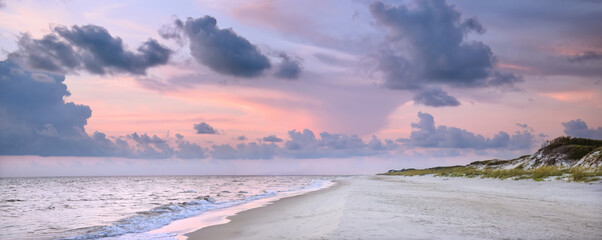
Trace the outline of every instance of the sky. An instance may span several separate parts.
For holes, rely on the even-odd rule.
[[[447,0],[367,1],[290,1],[283,0],[231,1],[154,1],[0,0],[0,176],[260,174],[364,174],[404,168],[462,164],[485,159],[508,159],[535,152],[545,141],[562,135],[602,139],[602,5],[599,1],[528,0],[492,1]]]

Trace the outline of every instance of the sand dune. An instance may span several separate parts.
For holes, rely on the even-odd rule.
[[[558,181],[546,182],[459,178],[382,176],[360,176],[342,180],[334,187],[299,196],[282,199],[267,206],[248,210],[231,217],[229,223],[208,227],[188,234],[189,239],[411,239],[602,239],[602,184],[567,183]]]

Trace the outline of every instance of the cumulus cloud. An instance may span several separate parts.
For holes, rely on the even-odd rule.
[[[245,38],[239,35],[231,29],[220,29],[217,25],[217,20],[210,16],[205,16],[197,19],[191,18],[187,18],[185,22],[178,19],[175,20],[175,27],[172,31],[166,30],[161,32],[162,37],[169,39],[180,39],[181,37],[178,32],[181,31],[189,41],[191,53],[198,62],[217,72],[232,76],[249,78],[258,76],[271,67],[269,59],[254,45]]]
[[[384,154],[391,150],[397,149],[397,145],[391,140],[385,140],[384,144],[378,138],[374,137],[367,143],[356,135],[349,135],[324,132],[320,133],[320,138],[316,138],[314,133],[311,130],[305,129],[301,132],[294,130],[288,131],[289,139],[285,142],[283,155],[294,158],[336,158],[358,156],[364,156]]]
[[[367,142],[363,140],[356,135],[349,135],[323,132],[319,134],[319,139],[309,128],[302,131],[292,130],[288,132],[289,138],[285,140],[277,138],[285,143],[282,148],[274,143],[278,142],[274,136],[269,136],[263,139],[261,143],[252,142],[247,144],[243,143],[234,146],[229,144],[213,145],[210,153],[212,158],[217,159],[270,159],[278,157],[283,158],[309,159],[326,158],[341,158],[359,156],[369,156],[373,155],[386,154],[398,148],[400,146],[392,140],[381,140],[374,136]],[[275,141],[266,141],[266,139],[276,140]]]
[[[481,135],[470,132],[466,130],[454,127],[441,126],[435,126],[434,120],[433,116],[427,113],[418,112],[419,121],[411,124],[413,129],[409,138],[397,140],[405,144],[403,145],[430,148],[453,148],[476,149],[503,149],[516,150],[529,149],[534,146],[535,137],[529,130],[518,131],[511,135],[505,132],[501,131],[492,138],[486,138]]]
[[[208,150],[203,148],[199,145],[195,143],[192,143],[188,141],[183,139],[183,136],[178,134],[180,136],[179,138],[176,134],[177,140],[176,142],[177,146],[177,150],[175,153],[175,157],[183,159],[203,159],[209,157],[208,153],[207,155]]]
[[[169,157],[173,155],[173,150],[168,143],[164,140],[155,135],[151,137],[146,134],[141,135],[134,133],[127,136],[127,138],[133,140],[136,145],[134,154],[144,158],[165,158]]]
[[[415,103],[424,105],[429,106],[437,107],[450,106],[457,106],[461,103],[454,97],[447,94],[446,92],[439,88],[429,88],[415,95],[413,99]]]
[[[8,60],[0,62],[0,113],[1,117],[0,134],[0,143],[3,154],[33,154],[44,155],[65,153],[60,145],[66,144],[83,139],[89,140],[85,134],[84,127],[87,123],[87,119],[91,116],[91,109],[87,106],[64,101],[62,98],[70,95],[64,82],[64,76],[31,72],[23,69],[13,62]]]
[[[194,129],[195,129],[197,134],[218,134],[217,130],[208,124],[204,122],[202,122],[198,124],[194,124]]]
[[[171,50],[159,44],[156,40],[150,39],[143,43],[134,51],[127,50],[121,38],[112,36],[104,27],[93,25],[87,25],[81,26],[75,25],[70,28],[60,26],[53,28],[51,33],[39,39],[34,39],[28,34],[21,35],[18,40],[19,49],[8,56],[12,60],[26,63],[30,68],[61,73],[82,69],[94,74],[103,75],[109,73],[127,73],[139,75],[145,75],[148,68],[166,64],[172,54]]]
[[[263,54],[259,48],[244,37],[238,34],[232,28],[219,28],[214,17],[207,15],[201,18],[188,18],[184,21],[175,18],[173,24],[163,26],[158,32],[161,37],[165,39],[171,39],[181,45],[188,43],[192,55],[198,62],[216,72],[227,75],[243,78],[252,78],[260,76],[270,69],[275,68],[272,72],[276,78],[287,79],[296,79],[300,76],[302,69],[301,58],[286,53],[282,51],[275,51],[268,56],[281,60],[274,67],[267,55]]]
[[[475,18],[463,19],[459,11],[453,6],[449,5],[443,0],[420,0],[415,2],[415,7],[411,8],[402,5],[396,7],[377,2],[370,5],[370,10],[375,19],[389,30],[389,41],[377,55],[378,67],[384,74],[385,86],[393,89],[412,90],[421,90],[432,85],[445,85],[453,87],[464,88],[492,86],[511,86],[522,79],[516,75],[498,72],[494,68],[495,58],[489,47],[482,42],[468,41],[466,37],[468,33],[473,32],[480,34],[486,30]],[[453,104],[449,105],[438,105],[442,101],[434,101],[432,106],[458,106]],[[419,100],[427,96],[429,91],[419,93]],[[438,94],[448,96],[443,90],[439,89]],[[422,104],[429,105],[429,101],[423,101]]]
[[[87,106],[63,101],[70,94],[64,82],[65,76],[41,72],[30,71],[9,60],[0,61],[0,155],[29,155],[52,156],[98,156],[105,157],[109,156],[133,158],[167,158],[175,156],[181,158],[207,158],[206,151],[196,144],[185,141],[182,135],[176,134],[177,148],[172,147],[168,140],[155,135],[151,136],[137,133],[115,138],[107,137],[103,132],[96,132],[90,136],[85,132],[85,126],[93,111]]]
[[[262,141],[267,142],[283,142],[283,139],[279,138],[274,135],[270,135],[270,136],[263,137],[262,140]]]
[[[602,140],[602,127],[594,128],[588,128],[587,124],[583,121],[580,119],[575,119],[577,120],[572,120],[568,122],[563,122],[562,124],[564,127],[564,132],[569,136],[595,139]]]
[[[276,145],[272,143],[268,144],[264,143],[260,143],[250,142],[252,143],[244,144],[246,143],[237,144],[235,148],[227,144],[219,145],[214,145],[211,153],[211,157],[215,159],[272,159],[280,152],[280,148]]]
[[[288,79],[296,79],[300,76],[301,70],[301,59],[297,57],[292,57],[287,54],[283,52],[278,52],[277,57],[281,59],[281,61],[274,75],[279,78]]]

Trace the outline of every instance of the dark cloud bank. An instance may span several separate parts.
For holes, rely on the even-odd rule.
[[[318,135],[307,129],[300,131],[293,130],[288,132],[288,138],[284,139],[273,135],[262,138],[260,142],[241,143],[236,145],[214,145],[209,149],[188,141],[180,134],[176,134],[174,138],[164,138],[154,135],[134,133],[118,137],[107,137],[104,133],[98,132],[88,135],[84,128],[93,111],[87,106],[64,101],[64,97],[69,96],[64,76],[24,69],[10,60],[0,61],[0,155],[80,156],[124,157],[131,158],[172,158],[195,159],[207,158],[222,159],[323,158],[338,158],[394,154],[397,150],[411,149],[417,147],[422,148],[522,150],[528,150],[534,146],[535,140],[532,129],[523,124],[519,125],[522,130],[511,135],[505,132],[500,132],[491,139],[459,128],[435,125],[433,116],[426,113],[418,113],[419,121],[412,124],[413,129],[409,138],[395,141],[373,137],[366,142],[358,136],[323,132]],[[563,124],[567,135],[602,139],[602,128],[590,129],[582,120],[574,120]],[[196,133],[215,134],[217,130],[205,122],[192,126]],[[242,135],[238,140],[246,140]]]
[[[419,121],[411,124],[413,129],[409,138],[405,139],[399,139],[396,141],[412,146],[430,148],[456,148],[479,149],[503,149],[514,150],[529,149],[533,147],[535,142],[535,137],[529,129],[525,126],[523,131],[518,131],[513,135],[509,135],[508,133],[501,131],[492,138],[487,138],[460,128],[443,126],[444,125],[436,126],[432,115],[426,113],[418,112]]]
[[[87,106],[64,101],[64,97],[71,95],[64,84],[65,76],[41,72],[30,71],[22,68],[17,64],[9,60],[0,61],[0,155],[76,156],[108,156],[138,158],[162,158],[175,156],[182,158],[201,158],[206,157],[205,150],[196,144],[186,141],[180,136],[176,141],[176,147],[172,147],[166,140],[155,135],[139,134],[135,133],[125,136],[114,138],[108,138],[104,133],[96,132],[90,136],[85,132],[85,126],[92,113],[91,109]]]
[[[244,78],[251,78],[260,76],[266,71],[273,67],[268,57],[262,53],[260,49],[245,38],[239,35],[231,29],[220,29],[217,25],[217,20],[210,16],[206,16],[199,18],[188,18],[184,21],[176,19],[172,25],[163,27],[158,33],[165,39],[174,39],[178,42],[183,42],[184,39],[188,40],[191,53],[198,62],[216,72],[227,75]],[[279,53],[275,56],[281,60],[274,74],[277,78],[290,79],[294,79],[298,78],[301,72],[301,65],[299,59],[291,57],[285,53]]]
[[[481,42],[467,40],[467,34],[473,32],[479,34],[486,32],[484,28],[475,18],[463,19],[460,12],[453,6],[448,4],[443,0],[415,0],[415,5],[412,9],[405,6],[391,6],[381,2],[376,2],[370,5],[370,10],[377,23],[387,27],[389,36],[388,41],[376,56],[379,70],[383,72],[386,87],[394,89],[407,90],[418,92],[414,100],[418,104],[437,107],[446,106],[456,106],[460,104],[455,97],[450,96],[438,86],[445,86],[459,88],[490,87],[508,87],[523,80],[518,76],[494,70],[495,58],[489,46]]]
[[[69,71],[84,70],[94,74],[121,73],[127,73],[139,75],[145,75],[148,68],[166,64],[172,54],[171,50],[159,44],[156,40],[150,39],[139,46],[135,51],[131,51],[126,48],[121,38],[112,36],[105,28],[94,25],[87,25],[81,26],[75,25],[70,28],[60,26],[53,28],[51,33],[39,39],[32,39],[29,34],[24,34],[19,37],[18,42],[19,49],[9,55],[9,59],[18,62],[24,63],[33,69],[42,70],[58,73],[64,73]]]
[[[65,76],[27,70],[10,60],[0,61],[0,155],[80,156],[124,157],[131,158],[171,158],[196,159],[206,158],[223,159],[318,158],[338,158],[392,154],[397,150],[410,149],[415,147],[428,148],[524,150],[534,146],[533,130],[525,125],[519,125],[522,130],[511,135],[502,131],[490,139],[459,128],[435,125],[433,117],[426,113],[418,113],[419,121],[412,124],[413,129],[409,139],[382,140],[374,136],[366,142],[358,136],[323,132],[316,136],[311,130],[289,131],[287,140],[274,135],[263,137],[260,142],[242,143],[235,145],[213,145],[210,150],[188,141],[180,134],[176,134],[174,138],[164,138],[154,135],[133,133],[125,136],[115,137],[107,137],[104,133],[98,132],[88,135],[84,128],[93,111],[87,106],[64,101],[64,97],[70,95],[64,82]],[[602,138],[602,128],[590,129],[582,120],[574,120],[563,124],[567,135],[596,138]],[[215,134],[217,130],[205,122],[192,126],[196,133]],[[246,140],[245,136],[239,136],[238,140]]]

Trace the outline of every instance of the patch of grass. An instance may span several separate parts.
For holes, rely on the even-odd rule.
[[[571,173],[572,181],[583,182],[590,182],[599,180],[599,177],[602,176],[602,169],[598,168],[598,169],[593,170],[578,168],[574,168],[569,170],[570,175]]]
[[[450,167],[441,167],[425,169],[417,169],[400,172],[386,173],[381,175],[399,175],[406,176],[427,175],[431,174],[440,177],[464,177],[471,178],[476,177],[487,178],[508,179],[510,178],[515,180],[526,179],[532,179],[536,181],[542,181],[549,177],[565,178],[566,175],[570,181],[583,182],[589,182],[598,180],[602,175],[602,169],[600,168],[595,169],[577,168],[562,168],[554,166],[545,166],[530,170],[525,170],[521,168],[509,169],[482,169],[482,170],[469,166],[454,166]]]

